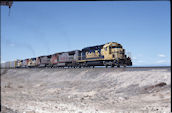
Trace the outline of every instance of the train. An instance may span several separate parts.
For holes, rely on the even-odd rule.
[[[108,66],[113,67],[118,67],[122,66],[124,67],[128,66],[132,66],[132,62],[130,57],[126,55],[125,49],[122,46],[122,45],[116,42],[110,42],[100,45],[92,46],[83,48],[82,50],[76,50],[64,52],[60,52],[49,55],[39,56],[35,58],[29,58],[21,60],[9,61],[10,62],[1,63],[1,68],[39,68],[43,67],[56,68],[65,68],[63,67],[74,68],[93,67],[93,68],[96,66],[104,66],[107,68]]]

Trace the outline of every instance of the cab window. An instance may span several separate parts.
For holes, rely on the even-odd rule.
[[[107,47],[105,47],[105,51],[107,51]]]
[[[123,48],[119,45],[117,46],[112,46],[112,48]]]

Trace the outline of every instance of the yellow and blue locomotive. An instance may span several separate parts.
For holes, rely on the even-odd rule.
[[[105,43],[107,44],[100,45],[89,47],[82,49],[81,54],[81,60],[78,61],[80,66],[107,66],[105,67],[112,66],[110,67],[118,66],[116,67],[125,66],[123,67],[128,66],[132,66],[131,58],[126,56],[125,51],[126,50],[122,48],[121,44],[115,42],[111,42],[109,43]]]

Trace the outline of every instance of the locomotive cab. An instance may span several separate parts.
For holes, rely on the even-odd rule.
[[[113,42],[111,42],[106,44],[105,44],[102,49],[101,52],[102,50],[102,55],[104,55],[104,59],[106,60],[113,59],[123,59],[124,57],[124,52],[125,52],[121,45],[117,43]]]
[[[108,61],[114,65],[121,65],[125,66],[126,65],[131,66],[132,64],[131,59],[125,55],[125,49],[123,49],[122,45],[118,43],[114,42],[110,42],[110,43],[105,44],[101,50],[101,54],[104,56],[104,60],[106,60],[106,63]]]
[[[109,47],[110,49],[109,50],[109,54],[112,54],[112,59],[116,59],[116,58],[120,59],[124,59],[124,50],[120,44],[116,44],[115,46],[115,44],[111,44]]]

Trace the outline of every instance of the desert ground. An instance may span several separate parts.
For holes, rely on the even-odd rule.
[[[171,107],[171,66],[166,68],[106,68],[93,68],[71,69],[29,69],[1,69],[1,99],[2,113],[170,113]]]

